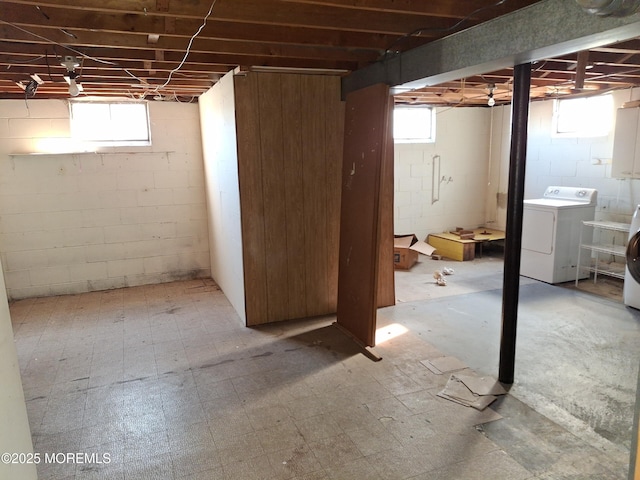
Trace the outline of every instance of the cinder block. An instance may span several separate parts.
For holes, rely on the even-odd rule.
[[[48,248],[58,248],[64,246],[64,231],[60,230],[54,231],[42,231],[36,235],[32,232],[26,233],[19,232],[15,233],[0,234],[0,248],[4,252],[47,249]]]
[[[128,225],[113,225],[104,227],[104,239],[105,243],[114,243],[133,242],[143,240],[143,238],[140,225],[132,224]]]
[[[153,173],[154,179],[154,186],[159,189],[166,189],[170,188],[174,189],[179,188],[186,188],[189,184],[189,173],[185,170],[174,170],[170,171],[159,171]]]
[[[158,223],[168,221],[176,221],[188,218],[189,212],[189,206],[159,205],[161,206],[153,206],[143,207],[144,223]]]
[[[164,222],[162,223],[144,224],[140,226],[142,239],[147,240],[159,239],[172,238],[176,237],[176,222]]]
[[[22,214],[7,214],[0,216],[0,232],[5,233],[15,233],[22,232],[37,231],[42,229],[42,213],[24,213]]]
[[[121,277],[129,275],[144,274],[144,264],[143,259],[138,259],[116,260],[106,262],[107,263],[108,278]]]
[[[74,211],[68,210],[66,211],[55,211],[44,213],[42,215],[42,220],[40,226],[41,230],[70,229],[82,228],[82,211]]]
[[[72,265],[69,266],[69,279],[73,282],[92,280],[107,278],[107,262],[93,262],[91,263],[87,263]]]
[[[42,297],[51,296],[51,291],[50,287],[45,285],[46,286],[35,286],[23,287],[19,288],[7,287],[7,295],[9,300],[18,300],[27,298]]]
[[[206,222],[208,218],[208,214],[206,204],[197,204],[189,206],[189,219],[194,220],[200,220]]]
[[[84,293],[89,291],[87,281],[79,281],[77,282],[71,282],[63,284],[53,285],[51,287],[51,295],[70,295]]]
[[[50,249],[45,250],[47,258],[47,266],[62,266],[67,265],[71,266],[86,263],[86,246],[77,246],[75,247],[69,247]]]
[[[112,194],[117,190],[117,175],[114,173],[100,172],[102,173],[81,173],[77,175],[77,182],[78,190],[84,192],[101,192],[106,191]]]
[[[33,285],[32,284],[29,270],[19,270],[11,271],[5,270],[4,275],[7,288],[13,288],[13,289],[29,287]]]
[[[70,114],[68,104],[65,100],[45,100],[36,98],[28,101],[29,108],[28,109],[28,116],[31,118],[58,119],[65,119],[69,121]],[[18,102],[23,104],[18,106],[18,111],[20,111],[20,107],[25,108],[24,102],[23,100]]]
[[[110,191],[102,192],[98,192],[97,196],[99,200],[100,208],[122,208],[138,206],[137,193],[135,190],[119,190],[114,192]]]
[[[120,243],[115,243],[111,244],[103,244],[89,245],[85,247],[86,262],[98,262],[122,258],[126,258],[124,255],[124,244]]]
[[[189,184],[190,187],[200,187],[205,188],[205,180],[204,171],[202,167],[196,170],[189,170],[188,174]]]
[[[81,212],[82,219],[81,223],[83,227],[111,226],[121,224],[121,209],[117,208],[106,208],[102,209],[84,210]]]
[[[173,189],[173,203],[178,205],[179,204],[205,204],[205,193],[204,188],[198,188],[191,187],[187,188],[177,188]]]
[[[139,190],[152,189],[155,187],[154,180],[154,172],[150,171],[142,171],[128,170],[117,175],[117,190]]]
[[[51,125],[51,119],[23,118],[9,118],[9,136],[13,138],[41,138],[49,136]]]
[[[75,211],[83,209],[90,209],[107,208],[103,204],[100,196],[93,192],[75,192],[73,193],[66,193],[58,194],[50,200],[51,204],[49,210],[43,210],[46,211],[57,211],[64,210]]]
[[[161,256],[149,257],[144,259],[144,271],[146,275],[159,274],[176,270],[179,268],[180,263],[178,255],[165,255]]]
[[[36,212],[40,211],[32,200],[32,195],[6,195],[0,194],[0,215],[28,213]]]
[[[153,208],[151,207],[139,207],[126,207],[120,208],[120,220],[121,224],[139,224],[144,223],[144,212],[146,208]]]
[[[50,265],[49,263],[48,250],[29,250],[27,251],[6,251],[5,256],[5,272],[21,270],[28,270],[32,268],[44,268]]]
[[[39,269],[31,269],[30,272],[31,284],[35,286],[53,285],[53,284],[69,282],[70,278],[68,266],[57,266],[55,267],[50,267]]]
[[[51,123],[49,134],[50,137],[69,138],[71,137],[70,127],[70,123],[68,118],[62,118],[58,119],[52,118]]]
[[[168,169],[168,163],[165,152],[145,152],[125,156],[121,155],[118,156],[116,161],[120,166],[120,172],[154,172]]]
[[[65,235],[64,246],[70,247],[73,246],[79,246],[101,244],[105,242],[105,233],[101,227],[84,227],[80,228],[71,228],[65,230]]]
[[[173,205],[173,193],[171,189],[156,189],[154,190],[145,190],[137,191],[138,206]]]
[[[0,118],[0,139],[5,139],[10,138],[9,131],[9,122],[7,118]]]
[[[123,251],[122,258],[144,258],[162,255],[166,255],[170,250],[171,246],[166,244],[166,240],[158,239],[154,239],[152,240],[147,240],[136,242],[130,242],[123,246]]]

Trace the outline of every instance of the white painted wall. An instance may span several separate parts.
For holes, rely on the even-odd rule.
[[[635,206],[640,204],[640,179],[611,179],[611,163],[600,163],[597,159],[612,159],[614,132],[605,137],[583,138],[560,138],[553,135],[553,115],[554,101],[533,102],[530,107],[525,188],[525,198],[540,198],[548,185],[555,185],[596,188],[598,192],[598,202],[596,210],[596,219],[629,223]],[[491,168],[496,178],[489,186],[487,198],[487,220],[495,219],[497,227],[504,229],[506,222],[506,204],[498,206],[495,200],[497,196],[505,197],[507,191],[509,155],[510,106],[494,107],[493,136],[493,150],[491,160]],[[627,101],[640,99],[640,89],[613,92],[615,120],[615,110]],[[608,234],[616,237],[615,242],[623,242],[626,234]]]
[[[0,453],[19,453],[28,454],[33,453],[33,448],[20,374],[5,286],[1,262],[0,264],[0,377],[1,381],[0,396]],[[37,476],[35,464],[21,464],[5,463],[0,461],[0,479],[35,480]]]
[[[211,274],[241,318],[246,321],[244,278],[238,169],[237,141],[236,134],[234,80],[231,71],[213,87],[199,98],[207,197]]]
[[[197,104],[150,102],[152,147],[110,147],[99,154],[17,155],[10,154],[43,151],[52,145],[59,149],[69,138],[69,112],[65,100],[0,100],[0,256],[4,265],[7,290],[10,299],[91,291],[210,275],[203,165],[198,110]]]
[[[395,144],[395,233],[416,233],[419,238],[425,238],[427,234],[447,230],[457,226],[464,227],[484,226],[504,230],[506,226],[506,215],[510,146],[511,106],[499,106],[491,108],[470,108],[438,109],[436,128],[436,142],[432,144]],[[611,159],[613,151],[613,131],[607,137],[591,138],[560,138],[552,135],[553,121],[553,100],[530,103],[525,198],[540,198],[548,185],[579,186],[597,188],[598,194],[597,219],[624,222],[629,222],[635,206],[640,204],[640,179],[611,179],[611,164],[595,164],[598,159]],[[432,167],[435,154],[441,156],[440,189],[440,200],[432,204]],[[613,92],[615,110],[627,101],[640,99],[640,89]],[[623,241],[623,233],[614,241]]]
[[[395,193],[394,230],[396,234],[413,233],[423,240],[430,233],[447,231],[456,227],[470,228],[485,225],[485,197],[487,193],[490,124],[491,108],[465,108],[438,108],[436,118],[436,142],[428,144],[395,144]],[[435,192],[432,187],[434,155],[440,157],[440,174],[435,172]],[[439,183],[439,200],[434,202],[432,195],[437,199]]]
[[[525,190],[526,198],[536,198],[541,196],[546,186],[557,183],[560,185],[592,187],[598,189],[598,218],[616,221],[630,221],[634,208],[640,201],[640,180],[635,180],[611,178],[611,164],[596,165],[597,159],[612,159],[614,132],[605,137],[569,139],[555,138],[551,135],[552,125],[553,101],[532,103],[529,122],[530,128],[527,156],[527,172]],[[627,101],[640,99],[640,89],[613,92],[614,109],[613,113],[615,122],[615,110]]]

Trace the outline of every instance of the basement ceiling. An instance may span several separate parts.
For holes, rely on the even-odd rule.
[[[73,70],[83,96],[142,98],[160,100],[193,101],[230,70],[293,71],[343,75],[388,57],[536,3],[532,0],[316,0],[102,0],[0,1],[0,98],[69,98],[69,70]],[[563,96],[587,95],[640,85],[640,39],[559,57],[541,60],[533,65],[531,96],[535,99]],[[486,105],[491,86],[497,104],[510,102],[513,70],[506,69],[397,95],[396,102],[455,106]]]

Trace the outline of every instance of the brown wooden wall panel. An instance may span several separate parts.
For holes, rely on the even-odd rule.
[[[340,99],[340,78],[328,76],[258,73],[252,72],[243,77],[236,77],[236,102],[241,106],[236,111],[243,234],[245,262],[245,287],[247,303],[247,326],[291,319],[336,312],[338,245],[342,143],[342,118],[344,106]],[[258,298],[253,299],[253,291],[258,288]],[[262,281],[264,286],[253,284]],[[246,243],[257,242],[255,246]]]
[[[281,86],[276,74],[265,74],[258,84],[259,103],[258,110],[260,129],[260,139],[263,193],[265,246],[266,252],[266,268],[268,303],[268,318],[286,318],[288,314],[288,297],[287,246],[286,225],[286,192],[283,180],[284,166],[284,142],[282,113],[282,95]]]
[[[381,176],[388,151],[389,117],[390,113],[389,90],[387,85],[379,84],[350,93],[347,98],[344,128],[345,132],[342,177],[342,185],[337,323],[367,347],[375,345],[375,336],[380,246],[380,208]]]
[[[308,315],[318,315],[327,312],[327,307],[325,303],[327,287],[326,283],[328,266],[326,233],[327,217],[326,201],[327,191],[327,180],[325,164],[326,154],[325,136],[326,122],[326,108],[323,87],[324,77],[316,76],[305,76],[301,78],[302,88],[305,93],[302,99],[301,107],[304,120],[301,126],[303,137],[303,153],[305,160],[303,179],[305,194],[304,208],[305,212],[305,252],[309,268],[307,269],[306,282],[308,286],[307,297],[307,307]]]
[[[394,151],[392,115],[389,115],[386,150],[382,160],[380,183],[380,208],[379,243],[377,306],[381,307],[395,305],[395,285],[393,255],[394,221],[393,213],[394,209]],[[393,98],[389,97],[389,112],[393,112]]]
[[[302,234],[304,230],[304,197],[303,170],[304,166],[303,141],[299,126],[302,122],[302,113],[299,107],[303,94],[300,76],[296,75],[281,75],[279,80],[286,99],[282,104],[283,129],[285,133],[283,137],[283,149],[284,169],[282,173],[284,183],[286,216],[286,228],[283,239],[287,241],[287,264],[288,296],[289,308],[286,318],[299,318],[307,315],[307,286],[306,281],[307,267],[305,257],[306,253],[304,248],[298,248],[305,243]]]
[[[239,186],[241,201],[241,215],[243,246],[243,261],[245,288],[245,303],[247,322],[262,323],[267,320],[268,302],[267,288],[263,193],[262,186],[262,164],[254,159],[261,159],[260,142],[260,128],[258,114],[258,83],[256,78],[242,76],[234,78],[236,117],[242,120],[235,122],[238,140],[238,162]]]
[[[326,161],[327,188],[326,205],[327,218],[326,233],[328,261],[326,299],[327,310],[332,312],[336,310],[337,301],[339,252],[340,232],[339,222],[334,219],[340,219],[341,197],[342,164],[344,133],[344,102],[340,103],[336,109],[335,99],[341,97],[341,87],[339,82],[327,81],[325,85],[325,104],[333,106],[326,112],[329,128],[325,129]]]

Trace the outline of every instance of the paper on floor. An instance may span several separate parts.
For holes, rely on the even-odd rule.
[[[493,379],[486,377],[475,377],[467,375],[456,375],[452,374],[444,389],[436,395],[444,398],[453,401],[462,405],[469,406],[481,411],[491,404],[499,396],[507,393],[503,387]]]
[[[467,368],[465,364],[455,357],[451,356],[443,356],[435,359],[425,360],[421,361],[422,364],[428,368],[434,373],[439,375],[445,373],[460,370]]]

